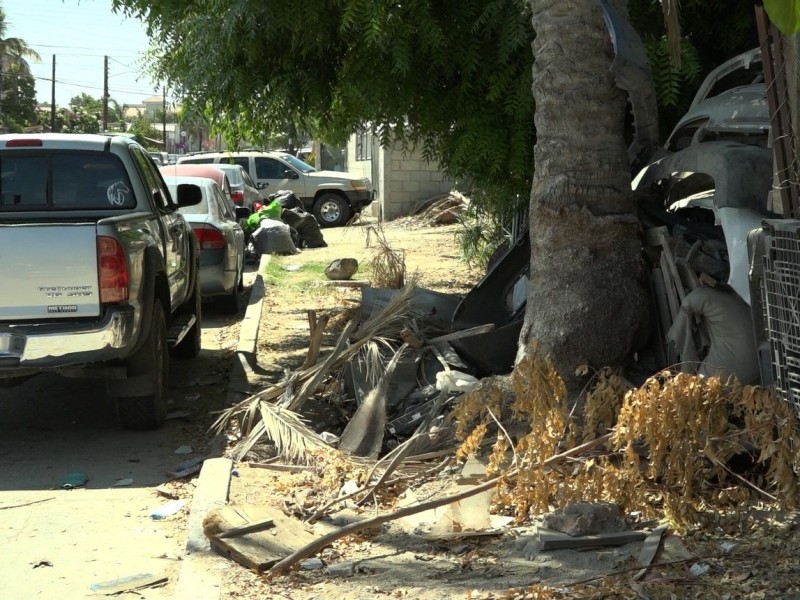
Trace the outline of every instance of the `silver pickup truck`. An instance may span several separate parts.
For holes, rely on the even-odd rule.
[[[121,136],[48,134],[0,134],[0,383],[14,381],[49,370],[70,377],[93,377],[105,380],[108,395],[116,401],[122,427],[137,429],[158,428],[166,418],[169,357],[194,358],[200,351],[199,249],[195,235],[176,208],[199,203],[200,189],[192,185],[179,186],[177,198],[173,198],[148,153],[131,139]]]

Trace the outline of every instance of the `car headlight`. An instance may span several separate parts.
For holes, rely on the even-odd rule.
[[[370,188],[370,183],[369,179],[363,178],[365,179],[355,180],[351,181],[352,188],[356,191],[368,191]]]

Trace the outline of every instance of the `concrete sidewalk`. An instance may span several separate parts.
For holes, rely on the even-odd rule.
[[[229,561],[213,552],[202,528],[203,520],[210,509],[227,503],[233,464],[230,459],[220,457],[205,460],[201,470],[192,502],[187,528],[187,547],[174,598],[178,600],[219,600],[221,596],[221,576],[224,569],[228,568]],[[251,290],[245,315],[241,323],[239,338],[231,369],[227,395],[228,406],[238,403],[250,395],[250,384],[256,363],[256,349],[264,295],[264,283],[261,275],[270,259],[270,255],[262,255]],[[220,436],[217,448],[212,449],[212,453],[223,454],[224,439]]]

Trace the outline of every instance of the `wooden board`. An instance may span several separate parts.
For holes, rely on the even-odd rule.
[[[567,549],[579,549],[606,546],[613,546],[642,541],[646,538],[646,533],[639,531],[623,531],[580,536],[573,536],[557,531],[541,528],[538,532],[542,550]]]
[[[231,505],[209,511],[204,521],[204,530],[212,545],[219,553],[252,570],[260,572],[265,570],[318,537],[306,530],[303,523],[297,519],[288,516],[278,509],[269,506],[253,505]],[[266,530],[227,538],[220,537],[252,523],[260,523],[272,520],[275,526]]]

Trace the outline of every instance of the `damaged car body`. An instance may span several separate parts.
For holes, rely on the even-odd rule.
[[[760,50],[753,50],[731,59],[710,73],[695,96],[691,106],[655,157],[635,178],[631,186],[640,199],[641,220],[645,229],[645,254],[650,259],[652,288],[659,322],[656,357],[659,368],[678,363],[684,371],[723,376],[736,375],[741,383],[756,383],[765,378],[756,347],[761,303],[758,290],[751,292],[751,252],[747,243],[752,231],[760,229],[764,220],[781,218],[781,207],[772,199],[773,157],[770,141],[770,120]]]

